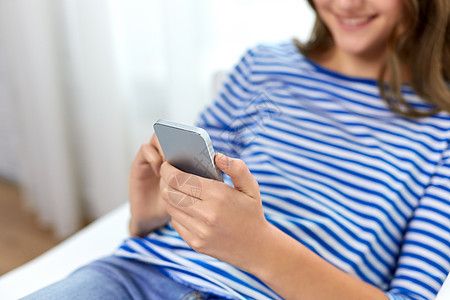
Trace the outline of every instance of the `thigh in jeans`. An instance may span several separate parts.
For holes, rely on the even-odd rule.
[[[113,256],[109,256],[93,262],[77,270],[64,279],[40,290],[24,298],[28,300],[43,299],[162,299],[191,300],[204,299],[209,298],[201,293],[174,281],[159,271],[155,266],[141,262],[121,258]]]

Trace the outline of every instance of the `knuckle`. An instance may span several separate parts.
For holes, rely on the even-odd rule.
[[[211,230],[208,229],[208,227],[204,227],[204,228],[199,229],[198,234],[197,232],[198,237],[200,240],[205,241],[211,236]]]
[[[145,149],[147,146],[148,148],[149,143],[143,143],[142,145],[141,143],[140,149],[141,151]]]
[[[201,252],[204,247],[204,241],[198,238],[195,238],[191,240],[190,244],[191,248],[198,252]]]
[[[139,153],[143,155],[145,155],[145,149],[147,146],[147,144],[145,143],[143,144],[141,144],[141,145],[138,152]]]
[[[147,162],[151,163],[157,161],[157,157],[156,157],[153,149],[148,142],[144,144],[142,144],[140,150],[140,154],[144,157]]]
[[[160,191],[160,195],[163,199],[164,200],[168,200],[168,189],[167,185],[163,184],[161,184]]]
[[[219,222],[218,214],[214,213],[211,213],[210,215],[206,217],[205,222],[206,225],[210,228],[216,227]]]

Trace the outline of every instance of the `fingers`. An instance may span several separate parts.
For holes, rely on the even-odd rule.
[[[184,193],[171,187],[164,184],[165,186],[162,189],[161,187],[163,200],[177,207],[189,207],[199,201],[200,199],[193,196],[189,194]]]
[[[201,251],[204,244],[204,239],[208,236],[208,232],[207,232],[203,222],[196,218],[186,213],[185,210],[182,210],[177,207],[168,205],[168,211],[172,218],[171,223],[172,226],[177,232],[180,236],[190,247],[196,251]]]
[[[150,141],[141,145],[141,147],[133,163],[134,166],[139,168],[132,168],[138,170],[137,174],[141,174],[143,172],[149,175],[150,169],[148,169],[149,164],[151,168],[151,172],[155,175],[159,177],[160,175],[160,168],[162,163],[165,159],[162,150],[158,141],[156,135],[153,135]]]
[[[229,175],[232,180],[234,187],[238,190],[247,194],[252,197],[259,197],[259,186],[257,182],[254,178],[250,171],[242,160],[229,157],[218,152],[215,156],[215,163],[219,169],[223,171],[225,174]]]
[[[180,236],[192,249],[196,250],[194,244],[193,246],[191,241],[194,240],[195,236],[180,222],[174,219],[172,219],[171,224],[174,229]]]
[[[152,168],[154,173],[158,176],[160,176],[160,168],[164,158],[160,154],[158,150],[150,143],[146,143],[141,146],[141,150],[140,152],[145,162],[149,164]]]
[[[184,172],[176,168],[169,163],[164,162],[161,167],[160,172],[163,183],[172,188],[194,198],[201,199],[199,200],[213,196],[206,194],[211,192],[216,193],[224,189],[231,188],[222,183],[214,180],[205,178]]]
[[[198,207],[197,203],[201,202],[200,199],[191,196],[173,188],[169,186],[161,179],[160,184],[161,198],[167,203],[166,210],[170,215],[175,209],[182,210],[184,214],[194,217],[199,220],[205,220],[204,212]]]
[[[151,137],[150,143],[158,152],[160,156],[161,156],[163,161],[165,161],[164,153],[163,152],[158,139],[157,138],[156,134],[153,134],[152,139]]]

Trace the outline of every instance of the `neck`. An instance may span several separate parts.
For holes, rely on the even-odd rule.
[[[335,47],[334,47],[320,56],[313,56],[312,59],[324,67],[348,76],[374,79],[378,79],[379,74],[386,61],[386,51],[384,51],[380,54],[370,55],[355,55],[347,53]],[[400,72],[401,71],[403,83],[410,83],[411,81],[409,69],[406,65],[402,65]],[[387,81],[389,77],[389,72],[387,72],[384,77],[384,81]]]
[[[377,79],[383,65],[386,59],[386,53],[374,55],[355,55],[347,53],[335,47],[334,47],[320,57],[317,57],[315,60],[324,67],[349,76]]]

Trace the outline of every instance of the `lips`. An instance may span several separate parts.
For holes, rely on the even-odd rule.
[[[362,27],[366,25],[372,21],[376,16],[377,15],[371,15],[367,16],[336,16],[338,21],[341,25],[342,26],[349,29],[357,29]]]

